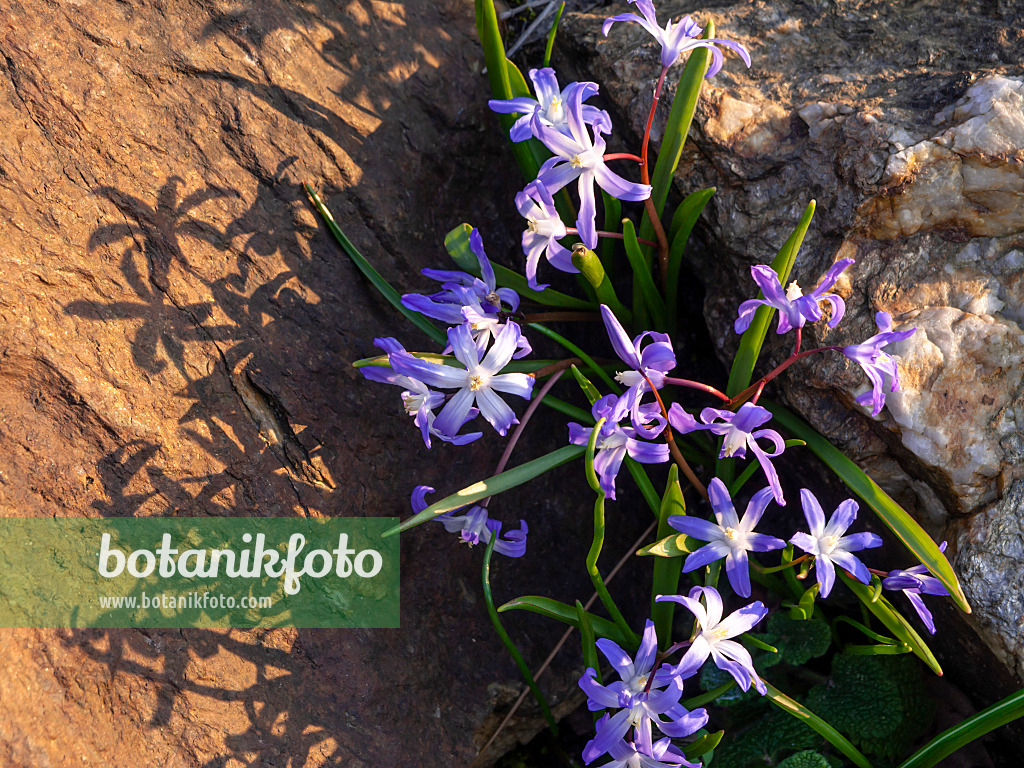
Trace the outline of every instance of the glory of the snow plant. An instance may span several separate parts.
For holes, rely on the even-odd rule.
[[[750,65],[747,49],[686,17],[660,24],[650,0],[630,0],[639,12],[614,15],[601,28],[607,35],[616,22],[638,23],[660,43],[662,67],[636,151],[606,152],[612,121],[597,103],[599,85],[581,80],[560,88],[554,66],[529,69],[534,97],[501,84],[526,82],[505,56],[490,0],[476,0],[488,68],[507,67],[508,78],[495,78],[491,109],[501,115],[519,158],[530,145],[526,186],[507,204],[529,222],[520,242],[488,242],[493,255],[517,251],[523,274],[489,260],[477,229],[456,225],[444,243],[457,268],[423,270],[441,289],[425,295],[393,291],[361,255],[352,259],[431,343],[375,339],[383,354],[357,363],[366,379],[402,388],[401,403],[427,447],[436,452],[467,451],[502,441],[503,453],[492,473],[470,478],[442,474],[445,489],[428,504],[429,487],[419,484],[412,493],[413,515],[392,534],[434,519],[468,545],[480,545],[487,612],[550,723],[555,726],[540,684],[503,625],[502,613],[525,608],[578,630],[585,674],[578,680],[597,719],[581,755],[585,763],[621,767],[780,765],[797,752],[828,764],[870,765],[879,748],[913,750],[897,729],[909,728],[877,690],[836,692],[851,669],[877,675],[905,675],[910,655],[935,672],[942,670],[917,628],[936,633],[936,623],[921,597],[950,599],[970,609],[954,573],[937,544],[855,465],[771,397],[773,380],[825,355],[861,365],[872,388],[856,400],[877,418],[900,383],[900,360],[883,348],[912,338],[914,328],[895,331],[891,315],[877,312],[879,333],[863,342],[801,351],[802,331],[810,324],[841,336],[854,262],[838,259],[807,293],[791,279],[798,245],[811,222],[812,203],[773,262],[754,267],[748,295],[735,308],[739,350],[726,383],[686,378],[695,360],[678,345],[680,294],[676,280],[690,225],[714,190],[691,194],[678,217],[663,197],[651,198],[652,176],[667,182],[677,158],[648,158],[650,133],[667,69],[684,60],[676,93],[691,112],[670,110],[661,145],[681,145],[702,83],[724,65],[723,48]],[[491,600],[489,563],[493,551],[529,566],[531,557],[550,557],[563,540],[582,533],[589,539],[589,555],[578,567],[593,582],[598,607],[552,583],[550,594],[521,596],[498,608]],[[592,530],[575,522],[550,540],[527,539],[529,509],[514,508],[520,527],[505,530],[488,510],[503,503],[502,493],[572,462],[579,468],[580,484],[563,475],[550,508],[576,509],[583,477],[595,491]],[[793,353],[765,374],[758,366],[762,342],[776,312],[778,333],[796,330]],[[841,500],[829,519],[809,486],[818,471],[834,471],[858,497]],[[606,516],[650,518],[655,519],[640,545],[606,537]],[[868,528],[893,531],[889,545],[908,548],[915,567],[889,571],[874,567],[882,539]],[[615,557],[657,557],[650,585],[613,579]],[[622,203],[622,231],[598,231],[596,186]],[[825,721],[837,711],[888,712],[863,739],[850,719]],[[543,261],[579,282],[557,294],[537,279]],[[795,529],[794,510],[781,506],[797,472],[806,530]],[[545,425],[530,445],[549,445],[544,455],[525,456],[518,438],[541,417]],[[767,730],[783,734],[790,715],[812,727],[771,741],[757,735]],[[469,431],[479,414],[498,434]],[[928,745],[906,765],[927,766]],[[888,602],[883,590],[905,594],[908,601]],[[540,360],[525,334],[545,346]],[[710,723],[728,723],[727,732],[708,730]],[[615,200],[604,221],[621,215]],[[908,754],[885,753],[886,765]],[[515,579],[515,563],[501,577]],[[815,658],[813,673],[799,670]]]

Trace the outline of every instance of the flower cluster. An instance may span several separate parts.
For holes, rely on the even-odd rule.
[[[608,233],[597,231],[597,187],[618,200],[642,203],[655,224],[662,215],[651,198],[646,134],[640,155],[606,152],[613,124],[608,113],[589,102],[599,94],[595,82],[573,82],[561,88],[554,69],[529,70],[535,96],[490,101],[492,111],[518,116],[509,130],[512,142],[535,140],[551,154],[513,201],[528,224],[520,243],[525,259],[524,274],[499,286],[498,276],[476,228],[469,231],[469,253],[453,253],[465,270],[422,270],[440,288],[401,296],[401,306],[448,327],[435,335],[441,352],[409,352],[393,337],[373,340],[384,355],[359,364],[365,378],[401,387],[401,400],[428,448],[440,441],[461,447],[484,436],[470,426],[480,415],[502,438],[515,428],[493,476],[429,507],[426,496],[435,489],[417,484],[410,500],[417,522],[431,518],[469,545],[483,544],[514,559],[525,555],[528,525],[506,528],[488,512],[491,495],[538,475],[539,460],[504,471],[523,426],[563,373],[571,368],[590,403],[590,414],[565,401],[546,401],[578,419],[569,423],[547,468],[583,455],[589,480],[598,491],[589,572],[613,622],[595,618],[596,646],[619,679],[605,684],[596,663],[578,680],[592,712],[603,712],[582,755],[587,765],[601,758],[614,768],[697,768],[698,748],[683,750],[675,740],[690,738],[709,722],[706,710],[686,707],[683,691],[709,661],[730,675],[740,688],[765,694],[769,689],[745,643],[765,644],[744,636],[768,615],[768,608],[754,594],[810,617],[832,593],[838,579],[874,585],[874,602],[883,588],[904,593],[930,633],[936,626],[921,596],[950,594],[924,565],[884,573],[870,568],[859,558],[883,542],[874,532],[852,532],[859,506],[852,498],[841,501],[827,520],[820,501],[805,487],[798,492],[807,530],[786,530],[787,540],[754,529],[779,524],[786,496],[777,463],[791,445],[773,425],[774,405],[758,402],[767,382],[809,355],[839,353],[862,368],[871,387],[855,401],[877,418],[900,382],[897,360],[884,348],[912,337],[915,328],[897,330],[889,313],[877,313],[878,333],[862,343],[800,351],[804,326],[820,322],[835,330],[846,315],[843,276],[855,262],[839,259],[809,293],[765,264],[750,268],[759,296],[740,302],[733,327],[739,335],[778,312],[777,334],[795,331],[795,350],[785,361],[742,391],[726,394],[709,385],[680,377],[672,321],[664,322],[671,291],[644,307],[627,308],[587,260],[573,257],[577,237],[590,250]],[[657,604],[676,603],[692,614],[691,631],[673,645],[670,625],[648,619],[638,639],[605,591],[595,562],[604,536],[604,502],[616,500],[619,471],[634,461],[647,466],[674,463],[707,502],[703,516],[698,505],[659,519],[676,532],[640,552],[675,557],[693,585],[686,594],[656,595]],[[638,23],[661,45],[661,70],[647,126],[651,125],[666,71],[687,53],[702,47],[711,55],[707,78],[721,70],[725,48],[751,66],[747,50],[735,41],[701,38],[704,30],[688,17],[660,26],[651,0],[629,0],[639,12],[613,16],[603,23],[604,35],[618,22]],[[670,251],[664,231],[657,242],[641,241],[652,250],[637,257],[638,241],[626,242],[638,297],[650,298],[655,274],[664,280],[673,270],[645,265],[655,246],[666,260]],[[539,322],[591,322],[605,332],[597,340],[616,355],[592,356]],[[590,300],[568,299],[537,281],[542,259],[560,271],[581,274]],[[535,361],[523,328],[540,330],[572,351],[572,359]],[[682,388],[718,398],[717,407],[689,408],[675,401]],[[580,605],[554,610],[549,599],[543,610],[583,629],[588,620]],[[631,181],[608,166],[622,160],[639,163],[641,181]],[[578,214],[573,228],[565,225],[562,212],[570,209],[574,185]],[[766,567],[758,556],[781,551],[781,564]],[[639,483],[648,501],[658,510],[651,481]],[[719,592],[721,560],[732,596]],[[513,408],[516,397],[531,402],[520,417]],[[531,301],[546,305],[543,317],[531,313]],[[721,469],[704,487],[698,475]],[[587,377],[593,374],[608,386],[604,393]],[[769,574],[798,566],[784,580]],[[726,616],[726,600],[741,602]],[[668,508],[671,481],[659,514]],[[906,647],[887,644],[881,654]],[[573,311],[549,313],[560,304]],[[877,639],[872,629],[851,621]]]

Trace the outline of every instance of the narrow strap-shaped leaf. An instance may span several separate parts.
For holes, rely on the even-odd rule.
[[[898,768],[930,768],[938,764],[952,753],[996,728],[1024,716],[1024,690],[1021,690],[950,728],[940,734],[902,763]]]
[[[731,690],[737,684],[732,680],[729,681],[711,690],[684,701],[683,705],[686,709],[691,711],[697,708],[702,707],[716,700],[717,698]]]
[[[651,617],[655,624],[660,649],[664,652],[672,643],[672,625],[675,603],[670,601],[656,602],[655,598],[660,595],[674,595],[678,593],[678,587],[683,561],[682,556],[660,557],[655,560],[652,582],[651,609]],[[669,536],[674,531],[667,521],[670,515],[686,515],[685,502],[678,479],[678,466],[673,463],[670,468],[665,492],[662,497],[659,512],[659,521],[656,535],[659,540]]]
[[[511,287],[522,297],[541,305],[588,311],[597,310],[595,305],[553,290],[549,288],[542,291],[536,291],[530,288],[525,277],[501,265],[492,263],[498,285]],[[462,269],[476,276],[480,276],[479,261],[470,248],[470,234],[473,228],[468,224],[461,224],[447,234],[444,241],[445,247],[455,263]]]
[[[757,310],[753,320],[742,336],[738,350],[731,369],[726,392],[731,397],[737,395],[750,385],[753,372],[767,333],[770,321],[776,310],[763,304]],[[816,203],[812,200],[805,209],[796,227],[784,244],[770,266],[779,277],[780,283],[784,286],[788,279],[800,247],[812,219]],[[763,299],[763,294],[759,291],[757,297]]]
[[[931,650],[905,617],[898,613],[884,596],[872,601],[873,592],[871,588],[852,578],[841,569],[837,569],[837,574],[842,580],[855,594],[864,606],[900,641],[910,647],[917,656],[938,675],[943,675],[941,667]]]
[[[784,711],[803,722],[818,733],[860,768],[872,768],[871,762],[847,739],[833,727],[806,707],[782,692],[766,681],[767,692],[766,697],[774,704]]]
[[[494,604],[490,584],[490,561],[499,536],[493,534],[487,545],[483,559],[482,578],[484,596],[490,619],[499,637],[519,669],[532,693],[540,706],[546,721],[553,734],[557,735],[558,731],[557,726],[546,699],[540,690],[530,670],[518,649],[504,628]]]
[[[583,243],[578,243],[574,246],[571,258],[572,264],[578,271],[582,282],[589,286],[599,302],[609,306],[616,315],[623,321],[628,323],[632,317],[632,313],[618,298],[615,288],[600,259],[594,251],[585,247]]]
[[[581,636],[582,656],[585,667],[594,669],[598,683],[602,682],[599,660],[597,654],[595,634],[591,621],[581,602],[577,600],[575,604],[579,628]]]
[[[713,751],[719,744],[724,736],[724,729],[713,733],[705,733],[692,743],[684,747],[683,751],[688,760],[694,760]]]
[[[600,392],[578,368],[576,365],[572,365],[571,368],[573,374],[592,406],[601,396]]]
[[[563,1],[560,5],[557,11],[549,33],[547,39],[543,61],[543,67],[549,67],[553,49],[556,34],[560,20],[565,9],[565,2]]]
[[[660,508],[660,497],[649,478],[644,465],[627,455],[624,462],[631,475],[632,475],[649,507],[656,517],[658,516]]]
[[[717,189],[713,187],[694,192],[687,196],[674,213],[669,233],[670,248],[668,268],[667,294],[666,299],[668,316],[671,323],[675,324],[678,313],[679,282],[684,250],[691,232],[704,208]]]
[[[616,231],[622,220],[621,209],[621,201],[602,189],[604,224],[604,230],[612,232]],[[603,238],[600,248],[600,259],[606,271],[611,275],[614,262],[614,251],[616,244],[616,240],[612,238]]]
[[[593,424],[594,422],[591,413],[571,404],[565,402],[549,394],[547,394],[542,402],[553,409],[563,414],[584,424]]]
[[[662,214],[672,179],[677,168],[696,108],[710,56],[708,49],[702,47],[692,51],[680,77],[667,122],[657,160],[652,175],[652,200],[658,215]],[[654,235],[653,225],[645,215],[640,231],[643,239],[652,239]],[[714,35],[714,24],[709,21],[701,38],[708,39]]]
[[[641,250],[632,221],[623,218],[622,223],[625,249],[633,274],[634,284],[639,285],[641,296],[654,327],[660,329],[665,327],[665,307],[664,302],[654,283],[650,268]]]
[[[761,403],[770,411],[778,424],[798,438],[803,439],[811,450],[858,496],[864,501],[908,549],[945,587],[959,607],[967,613],[972,611],[954,571],[945,556],[931,538],[912,517],[851,460],[808,425],[783,406],[762,399]]]
[[[586,353],[578,346],[556,332],[539,323],[529,323],[528,327],[541,333],[559,344],[579,358],[606,384],[611,388],[614,394],[621,394],[621,389],[615,381]]]
[[[550,598],[538,596],[523,596],[510,601],[501,606],[497,609],[499,613],[515,609],[526,610],[552,618],[579,629],[579,622],[575,607]],[[594,632],[597,637],[610,639],[625,648],[630,646],[631,641],[613,622],[588,612],[587,616]]]
[[[600,437],[600,431],[607,419],[604,416],[597,421],[592,430],[586,448],[584,459],[584,465],[586,477],[589,485],[596,493],[601,493],[600,480],[595,470],[594,463],[597,442]],[[602,537],[603,535],[603,521],[602,523]]]
[[[487,71],[492,93],[495,99],[506,100],[513,98],[513,94],[504,46],[501,38],[496,11],[492,0],[475,0],[475,15],[477,31],[483,48]],[[524,142],[513,142],[510,147],[524,177],[529,180],[536,178],[539,166],[530,147]],[[497,117],[506,135],[517,118],[516,114],[498,114]]]
[[[603,547],[605,527],[605,494],[599,489],[594,508],[594,533],[591,547],[586,558],[586,567],[599,598],[613,620],[624,636],[630,637],[630,647],[636,647],[640,639],[633,633],[614,600],[611,596],[597,566],[597,562]]]
[[[317,194],[307,182],[303,186],[313,205],[326,224],[329,230],[346,254],[355,265],[388,302],[436,343],[447,344],[447,334],[419,313],[409,309],[402,304],[400,294],[377,271],[344,234]]]
[[[586,447],[574,445],[567,445],[543,456],[491,477],[473,484],[432,504],[417,514],[385,532],[382,536],[390,536],[418,525],[446,512],[455,510],[490,496],[498,494],[520,485],[542,474],[583,455]]]

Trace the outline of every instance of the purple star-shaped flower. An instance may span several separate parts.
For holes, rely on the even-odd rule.
[[[677,666],[671,667],[672,673],[687,677],[695,673],[710,656],[717,666],[730,674],[744,691],[748,690],[751,684],[764,696],[767,687],[757,674],[750,653],[732,638],[749,631],[767,615],[767,609],[759,600],[734,612],[722,620],[723,603],[717,590],[711,587],[693,587],[688,596],[676,595],[660,595],[655,598],[657,602],[671,601],[681,603],[694,614],[701,629]],[[707,608],[698,599],[703,595]]]
[[[747,447],[751,450],[763,469],[777,504],[786,505],[779,479],[771,460],[781,454],[785,447],[785,442],[777,431],[769,429],[755,430],[771,419],[770,411],[748,402],[743,404],[736,412],[710,408],[703,409],[700,415],[702,425],[675,402],[669,408],[669,423],[682,434],[703,429],[724,437],[719,458],[737,457],[745,458]],[[768,453],[756,441],[763,438],[773,442],[774,452]]]
[[[896,392],[899,388],[899,376],[896,361],[881,348],[886,345],[907,339],[915,332],[917,328],[896,332],[892,331],[892,318],[887,312],[877,312],[875,319],[880,332],[860,344],[850,345],[843,349],[843,354],[861,366],[872,385],[872,392],[865,392],[856,398],[855,402],[863,407],[872,406],[872,417],[877,417],[884,406],[886,379],[890,381],[889,392]]]
[[[613,762],[603,764],[600,768],[679,768],[683,766],[690,768],[700,768],[701,762],[690,762],[683,753],[671,746],[671,739],[666,737],[653,744],[649,750],[638,744],[621,740],[610,747],[608,753]],[[583,755],[587,764],[604,753],[599,753],[588,760],[586,750]],[[599,729],[604,718],[598,724]]]
[[[582,99],[597,92],[597,84],[581,83],[569,96],[567,116],[569,131],[564,134],[544,124],[536,113],[531,122],[533,132],[555,156],[541,166],[537,177],[552,195],[574,180],[578,180],[580,206],[577,222],[578,233],[589,249],[597,246],[595,183],[615,198],[630,201],[643,201],[651,195],[651,186],[627,181],[607,168],[603,158],[606,147],[599,125],[594,125],[594,138],[591,137],[582,114]]]
[[[890,590],[901,590],[908,598],[930,634],[936,634],[936,629],[932,614],[925,605],[920,595],[948,596],[949,592],[936,577],[930,575],[926,566],[918,565],[906,570],[893,570],[881,581],[884,588]],[[945,552],[947,542],[943,541],[939,548],[941,552]]]
[[[530,399],[535,379],[523,373],[499,373],[511,360],[519,342],[520,334],[519,326],[509,320],[501,329],[484,357],[473,340],[469,325],[465,324],[448,329],[448,339],[454,355],[465,367],[460,368],[417,358],[409,353],[395,352],[388,356],[396,372],[422,381],[429,386],[458,389],[436,417],[434,424],[439,433],[452,436],[465,424],[474,405],[491,425],[504,437],[510,425],[518,423],[513,411],[495,392],[502,392]]]
[[[528,227],[522,238],[522,247],[526,257],[526,274],[529,286],[536,290],[543,290],[548,284],[538,284],[536,278],[537,269],[542,252],[551,265],[564,272],[577,273],[578,269],[572,264],[570,251],[558,243],[559,239],[566,236],[567,230],[556,209],[552,195],[540,181],[534,180],[515,196],[516,207],[520,214],[528,220]]]
[[[448,436],[437,431],[433,426],[436,416],[434,410],[443,405],[446,399],[444,394],[430,390],[425,383],[414,378],[397,373],[389,366],[367,366],[359,369],[366,379],[400,386],[406,389],[401,395],[406,412],[414,417],[414,423],[420,428],[423,439],[427,448],[431,448],[431,435],[458,445],[463,445],[482,437],[482,432]],[[408,354],[397,340],[389,337],[375,339],[373,344],[389,354],[397,352]],[[478,409],[471,409],[467,417],[467,421],[475,417]]]
[[[625,397],[606,395],[595,402],[591,410],[595,420],[605,419],[597,440],[594,467],[600,481],[600,486],[607,499],[614,500],[616,478],[623,460],[627,454],[638,462],[650,464],[667,462],[669,458],[669,449],[666,443],[652,443],[636,439],[637,434],[634,429],[619,424],[628,412],[628,403]],[[586,446],[594,429],[570,421],[569,425],[569,443]],[[648,422],[655,422],[655,427],[647,431],[656,436],[665,427],[665,421],[655,403],[648,407],[641,407],[641,412]]]
[[[606,36],[613,23],[622,21],[638,23],[653,36],[662,45],[661,62],[663,67],[668,68],[678,61],[682,54],[698,47],[705,47],[709,49],[713,59],[705,77],[710,78],[720,71],[723,61],[722,55],[716,46],[724,46],[733,50],[741,57],[747,67],[751,66],[750,56],[744,46],[733,41],[718,39],[699,39],[704,30],[687,15],[677,23],[669,21],[663,29],[659,26],[652,0],[627,0],[640,10],[642,16],[630,13],[622,14],[606,19],[602,28],[602,34]]]
[[[430,295],[406,294],[401,297],[403,305],[426,316],[439,320],[451,326],[469,323],[481,354],[486,348],[488,341],[495,337],[503,326],[499,316],[505,304],[514,312],[519,306],[519,295],[511,288],[496,288],[496,278],[491,263],[486,255],[479,231],[475,227],[470,234],[470,248],[477,258],[481,273],[481,279],[463,271],[423,269],[421,273],[442,283],[442,291]],[[519,359],[532,351],[526,337],[520,334],[518,348],[514,356]],[[452,352],[451,345],[444,350],[445,355]]]
[[[518,97],[506,100],[490,100],[488,104],[491,110],[503,114],[518,113],[522,115],[513,125],[510,131],[510,139],[514,142],[526,140],[532,137],[531,120],[535,115],[545,124],[560,132],[569,134],[566,104],[569,100],[574,89],[579,87],[579,83],[573,82],[560,91],[555,72],[552,68],[530,69],[528,75],[534,86],[534,91],[537,98]],[[607,112],[590,105],[583,105],[581,113],[583,120],[586,124],[598,126],[603,133],[611,132],[611,121]]]
[[[801,500],[805,517],[810,528],[810,533],[798,532],[789,541],[814,557],[814,565],[822,597],[828,597],[835,580],[834,565],[838,565],[850,573],[859,581],[865,584],[870,583],[870,573],[867,568],[852,552],[882,546],[882,539],[874,533],[864,532],[843,536],[856,519],[858,504],[850,498],[839,505],[827,524],[821,507],[815,496],[807,489],[801,489]]]
[[[607,752],[625,737],[631,727],[636,729],[635,741],[643,748],[652,746],[652,723],[668,737],[681,738],[696,732],[707,723],[708,715],[704,709],[688,711],[679,702],[683,689],[682,679],[664,669],[656,673],[653,669],[657,655],[657,640],[654,622],[648,619],[635,659],[631,657],[619,645],[608,639],[599,639],[595,643],[615,669],[621,679],[606,686],[597,682],[595,669],[588,667],[578,684],[588,696],[588,708],[592,711],[615,709],[619,710],[598,723],[597,735],[585,748],[583,755],[586,763]]]
[[[528,529],[526,521],[521,521],[520,529],[507,532],[504,539],[499,536],[503,525],[500,521],[489,518],[486,508],[475,504],[465,514],[455,515],[460,510],[452,510],[432,519],[442,524],[448,532],[460,532],[461,540],[472,546],[482,542],[486,546],[494,535],[498,537],[493,550],[508,557],[518,558],[525,554]],[[423,485],[415,486],[411,499],[411,505],[415,514],[427,509],[426,494],[436,491],[433,487]]]
[[[750,325],[759,306],[764,305],[772,307],[779,311],[777,334],[783,334],[794,328],[802,328],[807,321],[815,322],[821,319],[823,313],[818,303],[825,302],[831,305],[833,313],[827,327],[833,328],[839,323],[845,312],[845,303],[841,297],[835,294],[826,293],[836,282],[843,271],[854,262],[850,259],[842,259],[831,267],[822,281],[811,293],[805,296],[795,281],[790,283],[789,287],[783,292],[777,273],[768,266],[758,265],[751,267],[751,274],[765,298],[747,300],[740,305],[738,316],[734,326],[736,333],[743,333]]]
[[[737,594],[743,597],[749,597],[751,593],[747,552],[765,552],[785,547],[785,542],[779,538],[752,532],[773,497],[772,488],[764,488],[753,496],[746,509],[742,520],[738,518],[732,500],[724,483],[717,477],[711,480],[708,486],[709,499],[717,521],[717,525],[706,520],[685,515],[670,515],[667,521],[670,526],[689,536],[709,543],[688,555],[684,563],[683,572],[690,572],[726,557],[726,573],[730,583]]]
[[[658,390],[663,386],[666,374],[676,366],[676,360],[670,338],[666,333],[646,331],[630,340],[623,327],[608,306],[601,304],[601,313],[610,341],[617,355],[633,369],[616,374],[616,380],[628,388],[623,396],[631,415],[633,426],[643,437],[653,437],[662,431],[664,419],[656,432],[650,432],[645,425],[649,419],[641,416],[640,405],[643,394],[652,390],[647,380]],[[644,347],[642,342],[649,337],[651,342]]]

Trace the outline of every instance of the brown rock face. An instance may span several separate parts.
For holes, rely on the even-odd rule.
[[[0,216],[0,513],[7,515],[404,515],[416,482],[449,492],[489,473],[499,442],[485,438],[486,450],[426,452],[392,388],[365,383],[350,363],[375,353],[373,337],[394,334],[413,348],[423,340],[375,295],[314,218],[299,183],[315,183],[346,233],[400,289],[421,289],[420,267],[446,267],[442,235],[463,220],[480,224],[494,256],[516,245],[495,211],[508,210],[519,180],[488,112],[470,1],[333,3],[156,1],[46,3],[6,2],[0,22]],[[489,733],[481,728],[489,714],[518,690],[517,674],[493,636],[479,592],[479,557],[436,526],[404,538],[402,631],[7,631],[0,671],[0,763],[6,766],[456,766],[470,763]],[[500,577],[523,577],[523,590],[546,591],[567,580],[554,558],[497,563],[498,599],[511,597]],[[526,657],[536,666],[559,635],[547,624],[523,637],[524,622],[512,619]],[[526,496],[499,517],[514,518],[537,507]]]
[[[817,326],[810,332],[814,344],[845,346],[875,334],[874,313],[889,311],[897,329],[918,328],[913,338],[889,348],[900,360],[903,391],[890,397],[878,420],[852,403],[868,386],[859,368],[837,355],[794,370],[783,385],[786,397],[808,420],[866,468],[941,538],[977,540],[980,523],[962,519],[983,512],[1024,474],[1021,445],[1024,428],[1024,336],[1022,322],[1024,91],[1019,65],[1024,49],[1020,6],[1001,2],[895,4],[874,0],[827,2],[716,2],[706,11],[690,2],[663,3],[658,10],[663,21],[687,12],[715,22],[717,35],[748,45],[754,61],[748,71],[734,55],[705,89],[677,178],[680,191],[716,186],[705,223],[717,257],[694,261],[708,285],[706,315],[719,350],[735,349],[736,306],[755,292],[748,267],[770,262],[812,198],[818,209],[791,277],[807,291],[838,258],[857,259],[836,290],[846,299],[847,317],[834,332]],[[641,132],[658,72],[656,44],[636,25],[621,25],[605,39],[599,33],[602,14],[575,14],[563,27],[610,98]],[[1022,669],[1021,637],[1009,622],[999,615],[980,615],[978,626],[992,647],[1008,649],[1014,673]],[[992,563],[970,569],[968,594],[991,590],[992,574],[1009,571]],[[1011,600],[1015,584],[1003,579],[996,596],[981,608]],[[995,541],[969,555],[975,565],[1006,542]],[[790,339],[774,342],[777,359],[789,353]]]

